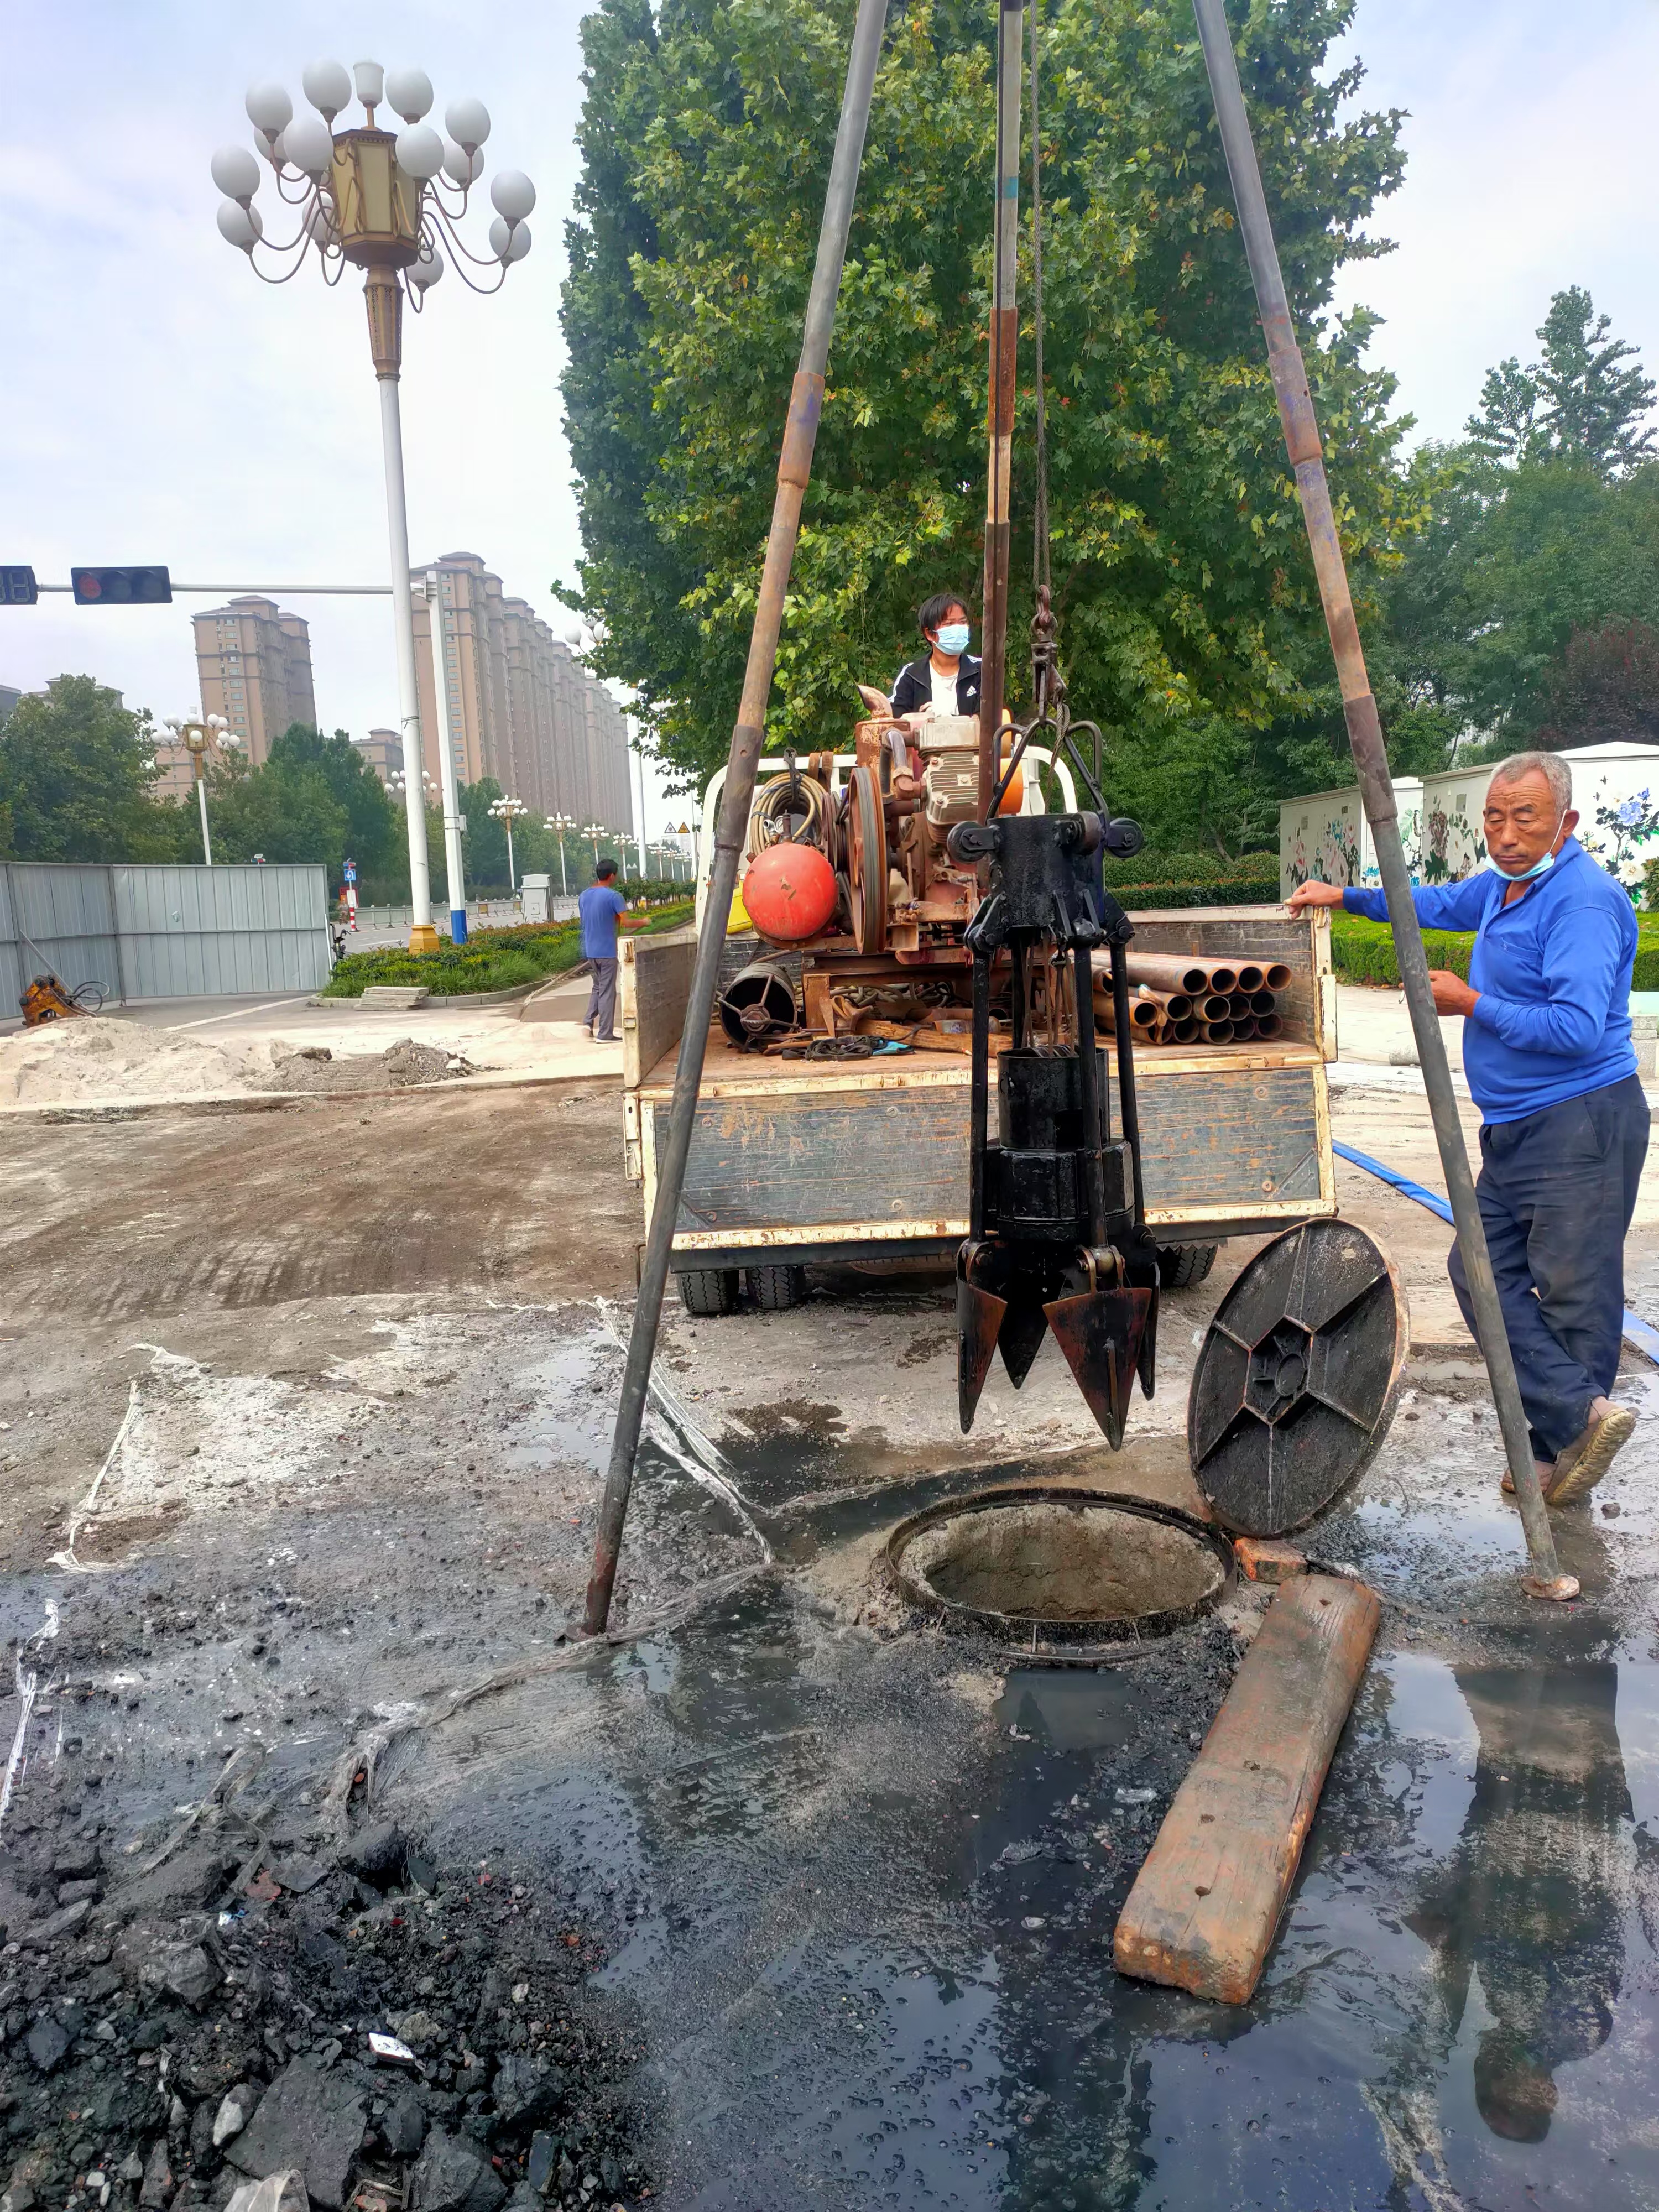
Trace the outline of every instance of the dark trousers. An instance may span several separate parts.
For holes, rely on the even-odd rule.
[[[617,968],[617,957],[594,957],[587,963],[593,980],[583,1024],[591,1027],[596,1037],[603,1041],[615,1041],[614,1024]]]
[[[1477,1195],[1535,1456],[1551,1463],[1587,1426],[1590,1401],[1609,1394],[1619,1366],[1624,1307],[1623,1251],[1649,1141],[1650,1114],[1641,1083],[1633,1076],[1514,1121],[1482,1127]],[[1455,1243],[1448,1272],[1466,1321],[1477,1334],[1462,1255]]]

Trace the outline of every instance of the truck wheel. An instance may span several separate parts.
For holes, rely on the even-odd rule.
[[[729,1315],[737,1310],[738,1297],[738,1271],[735,1269],[707,1268],[677,1272],[677,1281],[682,1302],[687,1313],[698,1317],[713,1317]]]
[[[1158,1248],[1158,1255],[1162,1288],[1166,1291],[1179,1290],[1193,1286],[1206,1279],[1212,1267],[1219,1249],[1218,1244],[1188,1244]]]
[[[802,1303],[806,1296],[805,1267],[797,1265],[770,1265],[747,1269],[749,1287],[758,1308],[763,1311],[784,1311]]]

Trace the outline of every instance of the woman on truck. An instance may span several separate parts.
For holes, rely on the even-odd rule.
[[[970,633],[967,608],[962,596],[944,592],[929,599],[918,609],[918,625],[929,644],[930,653],[902,668],[891,692],[891,712],[915,731],[927,713],[977,717],[980,707],[981,662],[968,652]]]

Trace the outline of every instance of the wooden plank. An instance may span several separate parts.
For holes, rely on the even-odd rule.
[[[1310,1574],[1279,1589],[1128,1896],[1115,1934],[1115,1963],[1121,1972],[1225,2003],[1245,2004],[1254,1993],[1285,1904],[1333,1753],[1366,1668],[1381,1613],[1376,1593],[1347,1579]]]

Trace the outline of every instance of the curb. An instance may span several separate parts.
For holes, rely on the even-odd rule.
[[[361,997],[324,997],[318,994],[304,1001],[306,1006],[328,1011],[355,1008],[358,1012],[382,1015],[388,1018],[413,1015],[434,1010],[446,1012],[489,1008],[528,997],[558,978],[546,977],[495,993],[429,995],[415,1006],[404,1008],[363,1007]]]

